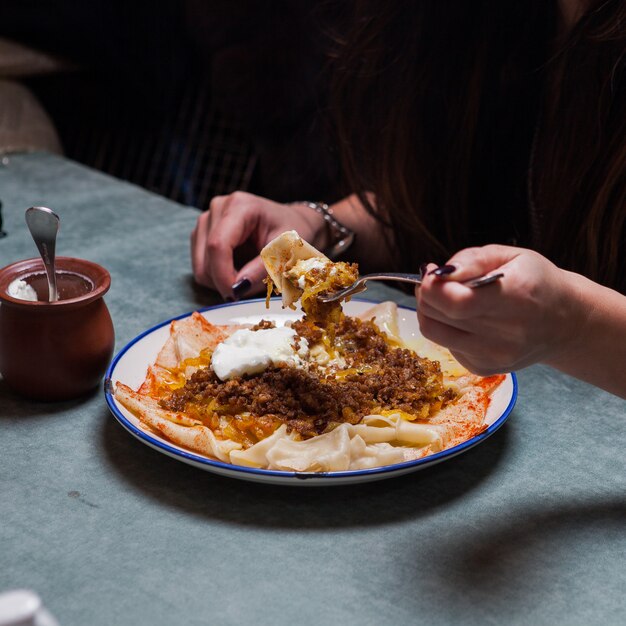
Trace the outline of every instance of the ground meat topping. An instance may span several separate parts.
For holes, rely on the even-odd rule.
[[[304,338],[308,341],[309,345],[313,345],[319,343],[322,339],[324,335],[324,330],[310,321],[302,319],[293,322],[291,326],[299,336]]]
[[[272,329],[272,328],[276,328],[276,326],[275,322],[268,320],[263,319],[258,323],[254,325],[251,329],[252,331]]]
[[[253,376],[221,381],[210,368],[203,368],[194,373],[184,386],[160,402],[163,407],[175,411],[185,411],[192,405],[211,405],[218,414],[233,415],[244,413],[260,416],[269,416],[306,438],[320,434],[339,422],[357,423],[366,415],[375,411],[395,409],[425,418],[454,398],[453,392],[444,389],[441,371],[437,362],[418,357],[413,351],[389,346],[384,336],[373,323],[346,317],[336,326],[335,346],[348,365],[344,370],[330,372],[316,366],[304,369],[285,366],[273,368]],[[324,332],[313,323],[298,321],[291,326],[311,344],[320,342]]]

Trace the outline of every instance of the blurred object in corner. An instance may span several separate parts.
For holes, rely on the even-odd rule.
[[[16,589],[0,593],[0,626],[59,626],[59,624],[49,611],[43,606],[41,599],[37,593],[31,590],[25,589]]]
[[[4,80],[0,80],[0,154],[19,152],[26,152],[42,150],[60,154],[62,150],[59,138],[52,121],[38,100],[28,88],[16,82]]]
[[[66,71],[75,67],[62,57],[35,49],[12,40],[0,37],[0,77],[5,78],[13,77],[18,78],[26,76],[39,75]]]
[[[43,52],[8,39],[0,38],[0,154],[43,150],[55,153],[62,153],[61,144],[53,123],[41,104],[32,92],[24,85],[15,81],[25,77],[52,73],[67,70],[72,66],[60,57]]]

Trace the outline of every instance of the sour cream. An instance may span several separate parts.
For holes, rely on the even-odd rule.
[[[261,373],[270,366],[283,364],[301,368],[308,353],[308,342],[303,338],[299,338],[299,350],[294,347],[296,332],[290,327],[281,327],[253,331],[248,329],[239,330],[217,346],[212,356],[211,365],[214,372],[222,381],[241,376]]]
[[[21,279],[16,279],[10,283],[7,291],[9,296],[18,299],[29,301],[37,301],[38,299],[34,288],[25,281]]]
[[[300,289],[304,289],[305,285],[305,274],[314,269],[322,269],[331,262],[328,259],[320,257],[313,257],[303,260],[299,260],[290,271],[291,274],[298,276],[297,284]]]

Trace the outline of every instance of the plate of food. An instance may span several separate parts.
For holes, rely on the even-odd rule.
[[[269,273],[268,298],[220,305],[169,319],[137,336],[116,355],[105,376],[105,399],[116,420],[134,437],[158,451],[203,470],[243,480],[294,485],[322,485],[359,483],[401,475],[450,459],[487,439],[507,420],[518,394],[515,374],[481,377],[468,373],[446,350],[421,337],[415,310],[388,302],[376,303],[360,300],[325,304],[320,298],[349,284],[357,275],[356,265],[332,262],[290,232],[269,243],[262,255]],[[282,297],[270,298],[272,289]]]

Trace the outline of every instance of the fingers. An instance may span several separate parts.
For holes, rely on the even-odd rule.
[[[229,195],[217,197],[212,200],[208,213],[200,217],[191,236],[192,264],[195,278],[201,284],[216,289],[226,298],[238,298],[263,290],[262,281],[266,273],[258,256],[239,270],[235,269],[239,262],[234,253],[243,251],[246,243],[253,247],[255,254],[274,237],[287,230],[295,229],[307,240],[314,240],[325,231],[325,221],[319,214],[307,208],[291,207],[244,192],[235,192]]]
[[[443,280],[465,281],[494,272],[517,257],[524,250],[517,248],[493,244],[481,247],[467,248],[456,253],[445,265],[438,269],[432,270],[432,274]]]
[[[434,309],[456,326],[467,329],[465,325],[457,322],[482,316],[491,317],[498,309],[498,302],[506,287],[507,276],[519,255],[525,252],[523,249],[497,245],[491,245],[480,248],[469,248],[456,253],[444,266],[432,269],[431,264],[418,293],[418,304],[430,307],[429,313],[437,319],[444,320],[435,314]],[[504,274],[502,279],[484,287],[476,289],[465,283],[480,276],[488,276],[496,273]]]
[[[464,250],[453,256],[448,263],[453,269],[438,275],[430,269],[416,293],[420,324],[426,337],[448,348],[461,363],[471,371],[480,375],[512,370],[541,360],[559,339],[563,316],[558,312],[568,310],[560,304],[558,283],[560,274],[558,268],[537,253],[519,248],[494,245]],[[480,275],[489,275],[495,272],[502,272],[504,278],[487,286],[475,289],[462,282]]]
[[[517,253],[517,249],[500,246],[488,246],[484,248],[474,248],[463,250],[453,256],[444,268],[437,268],[431,264],[427,267],[422,285],[416,290],[420,328],[425,337],[449,349],[460,358],[468,369],[476,371],[477,359],[485,347],[485,335],[490,335],[493,325],[496,321],[492,318],[493,312],[498,310],[498,300],[502,294],[502,285],[498,283],[479,289],[473,289],[462,282],[503,268]],[[443,274],[436,269],[444,269]]]
[[[495,365],[487,359],[486,363],[484,358],[478,358],[473,355],[467,355],[453,349],[450,351],[453,357],[464,367],[469,371],[479,376],[490,376],[498,374],[502,374],[513,370],[516,368],[500,365]]]
[[[519,352],[516,341],[510,337],[502,336],[498,330],[486,327],[480,328],[477,332],[462,330],[427,316],[419,312],[418,317],[420,329],[424,337],[448,349],[457,361],[472,373],[482,376],[487,376],[514,370],[518,362]]]
[[[237,300],[245,295],[251,295],[258,294],[265,291],[266,287],[263,281],[267,275],[265,267],[261,258],[258,256],[243,266],[238,272],[235,283],[244,287],[236,289],[234,294]],[[248,285],[245,281],[248,281]]]
[[[473,331],[472,318],[468,315],[458,316],[455,318],[451,317],[450,311],[441,311],[427,303],[422,299],[419,303],[419,310],[422,315],[427,318],[438,321],[460,330],[469,331]]]
[[[423,336],[437,344],[452,349],[457,350],[461,352],[473,347],[475,339],[472,334],[461,329],[455,328],[446,323],[437,320],[427,316],[420,310],[418,313],[418,320],[421,332]]]
[[[468,323],[474,318],[490,318],[498,308],[498,301],[501,296],[503,287],[502,283],[506,278],[483,288],[473,289],[462,283],[450,280],[444,281],[428,275],[417,292],[417,298],[418,308],[430,317],[450,324],[458,328],[469,330]]]
[[[236,211],[223,210],[218,227],[212,228],[209,233],[206,242],[205,264],[206,272],[210,275],[215,288],[220,292],[223,297],[232,297],[232,285],[237,282],[237,271],[234,265],[233,254],[234,249],[244,243],[255,231],[257,224],[256,215],[244,206],[239,206]]]
[[[200,216],[191,235],[191,258],[194,277],[198,283],[217,290],[225,298],[233,298],[233,285],[238,282],[238,272],[234,264],[234,250],[251,238],[257,228],[258,216],[252,205],[253,196],[236,192],[228,196],[216,196],[211,202],[209,210]],[[246,290],[247,282],[239,285],[239,298]],[[259,270],[253,267],[252,277],[256,280]]]
[[[191,261],[193,274],[196,281],[200,284],[212,288],[213,284],[210,275],[207,271],[207,265],[205,260],[206,250],[206,241],[208,232],[210,225],[210,212],[207,211],[201,214],[197,221],[194,229],[191,234]]]

